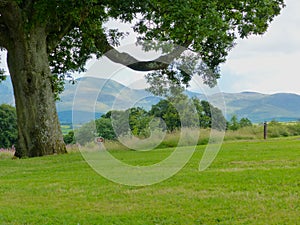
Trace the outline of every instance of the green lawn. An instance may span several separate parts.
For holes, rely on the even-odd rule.
[[[116,184],[105,179],[96,173],[88,166],[79,153],[75,153],[38,158],[18,160],[4,159],[0,161],[0,224],[88,224],[134,224],[226,224],[272,224],[280,225],[289,224],[293,225],[300,224],[300,144],[299,138],[264,141],[252,141],[228,142],[224,144],[218,156],[209,169],[203,172],[198,172],[198,164],[200,160],[205,146],[199,146],[193,157],[183,170],[171,178],[161,183],[144,187],[130,187]],[[158,161],[171,153],[172,149],[161,149],[150,152],[114,151],[115,156],[133,164],[147,164]]]

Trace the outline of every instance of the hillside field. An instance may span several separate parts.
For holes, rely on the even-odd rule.
[[[151,186],[139,187],[132,187],[120,185],[104,179],[90,168],[79,153],[18,160],[6,159],[0,159],[0,224],[50,224],[82,225],[101,224],[168,224],[172,225],[179,224],[201,224],[205,225],[214,224],[224,225],[241,224],[270,224],[289,224],[294,225],[300,223],[300,141],[299,137],[275,139],[265,141],[261,140],[226,142],[212,165],[202,173],[197,170],[205,146],[198,146],[196,151],[189,163],[177,174],[168,180]],[[134,165],[141,165],[159,161],[167,156],[173,151],[169,148],[152,150],[148,152],[120,151],[111,151],[116,157]]]

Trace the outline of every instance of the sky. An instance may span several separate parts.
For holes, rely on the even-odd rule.
[[[285,0],[286,6],[282,11],[280,15],[274,19],[266,33],[262,36],[251,36],[246,39],[241,40],[237,40],[237,45],[231,50],[225,63],[221,65],[221,77],[218,83],[218,88],[223,92],[235,93],[245,91],[251,91],[269,94],[286,92],[300,94],[300,76],[298,66],[300,63],[300,0]],[[94,76],[114,79],[126,85],[131,84],[131,87],[137,88],[143,85],[140,79],[142,73],[134,72],[124,67],[110,62],[106,58],[99,61],[92,61],[88,62],[86,76]],[[124,41],[120,51],[126,51],[140,58],[149,59],[156,56],[153,54],[143,55],[134,44],[134,38],[130,37]],[[2,54],[2,62],[0,66],[6,68],[5,62],[5,55]],[[114,26],[118,27],[118,24],[110,24],[110,28]],[[128,29],[125,25],[123,29]]]
[[[252,91],[270,94],[272,93],[285,92],[300,94],[300,78],[299,74],[300,54],[300,0],[285,0],[286,6],[281,13],[271,24],[267,32],[262,36],[252,36],[247,39],[237,41],[237,46],[230,52],[226,63],[221,66],[222,77],[219,81],[219,88],[225,92],[231,92]]]

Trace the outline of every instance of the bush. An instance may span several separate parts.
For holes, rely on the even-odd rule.
[[[74,131],[69,131],[67,135],[64,135],[64,138],[63,136],[65,144],[68,144],[66,145],[70,144],[74,144],[75,142]]]

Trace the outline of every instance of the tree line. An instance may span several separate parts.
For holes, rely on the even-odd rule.
[[[244,118],[239,121],[235,115],[228,122],[224,117],[221,110],[211,105],[209,102],[195,98],[189,99],[185,94],[180,94],[176,97],[170,97],[161,100],[156,104],[151,107],[148,111],[140,107],[133,107],[129,109],[121,111],[114,110],[103,114],[100,118],[85,124],[80,128],[75,130],[78,143],[88,141],[92,141],[91,137],[100,136],[108,140],[115,140],[119,136],[125,135],[130,132],[134,135],[143,138],[149,137],[153,128],[169,132],[177,131],[184,127],[188,127],[211,128],[212,124],[212,120],[215,120],[214,128],[221,130],[225,129],[233,130],[237,130],[242,127],[248,126],[252,126],[251,120]],[[17,143],[18,136],[16,110],[13,106],[4,104],[0,106],[0,148],[9,148]],[[68,132],[64,137],[64,142],[67,144],[75,143],[74,130]],[[95,128],[97,132],[89,135]],[[195,113],[191,113],[194,109]],[[117,125],[117,129],[113,128]]]
[[[151,134],[151,130],[156,129],[163,131],[172,132],[177,131],[184,127],[212,128],[212,124],[214,129],[225,130],[228,123],[223,115],[221,110],[213,106],[208,102],[204,100],[200,100],[196,98],[190,98],[182,93],[175,96],[170,96],[165,99],[160,100],[157,104],[153,105],[149,111],[147,111],[140,107],[135,107],[122,111],[113,110],[108,112],[100,117],[100,118],[83,125],[80,129],[75,130],[76,141],[81,144],[92,141],[96,134],[97,135],[109,140],[114,140],[120,136],[124,136],[130,133],[141,138],[148,138]],[[67,144],[75,142],[74,137],[74,132],[72,131],[63,137]]]

